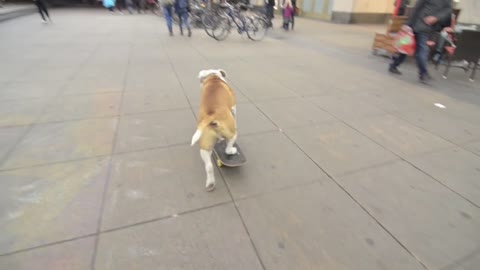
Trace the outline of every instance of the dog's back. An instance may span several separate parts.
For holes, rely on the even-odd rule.
[[[192,145],[199,140],[201,150],[202,149],[211,149],[218,138],[220,137],[230,139],[236,132],[236,125],[234,116],[231,109],[235,107],[235,97],[233,91],[223,79],[212,74],[203,80],[200,107],[199,106],[197,129],[192,139]]]

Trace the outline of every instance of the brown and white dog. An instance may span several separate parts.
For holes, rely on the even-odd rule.
[[[200,154],[205,166],[207,176],[206,185],[207,191],[212,191],[215,187],[215,182],[213,165],[211,159],[212,151],[217,139],[227,139],[227,145],[225,151],[228,154],[237,154],[237,149],[233,146],[237,138],[236,109],[236,105],[235,94],[226,81],[226,72],[223,70],[209,69],[211,70],[203,70],[199,72],[198,77],[200,80],[202,89],[200,105],[198,115],[197,129],[192,138],[192,147],[198,140],[200,147]]]

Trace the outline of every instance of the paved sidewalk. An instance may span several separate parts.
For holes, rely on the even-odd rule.
[[[0,22],[11,19],[31,14],[36,12],[37,11],[37,7],[35,5],[31,4],[13,4],[7,3],[9,4],[4,4],[4,6],[0,8]]]
[[[470,83],[464,72],[453,70],[449,80],[442,80],[436,71],[433,87],[417,84],[414,65],[404,65],[405,76],[395,78],[386,72],[387,59],[371,55],[369,50],[376,26],[348,26],[298,19],[295,32],[285,33],[277,29],[261,42],[252,42],[234,33],[224,42],[216,42],[197,29],[191,39],[179,36],[169,37],[162,19],[151,15],[117,16],[102,10],[51,10],[54,25],[41,25],[37,14],[0,23],[0,255],[0,269],[16,270],[49,269],[147,270],[156,269],[267,269],[271,270],[318,269],[479,270],[480,257],[480,83]],[[200,94],[197,73],[204,68],[224,68],[238,96],[239,142],[248,159],[247,165],[236,169],[216,169],[217,189],[211,193],[204,191],[205,175],[198,148],[188,146],[195,127],[195,118]]]

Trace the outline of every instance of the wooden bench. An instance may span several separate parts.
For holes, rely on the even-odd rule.
[[[390,20],[388,24],[386,33],[375,33],[375,35],[372,47],[372,51],[375,55],[380,52],[384,54],[389,54],[389,55],[393,54],[397,51],[394,47],[394,43],[395,37],[401,28],[407,21],[407,16],[398,16],[400,17],[395,17]]]

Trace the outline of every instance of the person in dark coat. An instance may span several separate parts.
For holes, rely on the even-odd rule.
[[[174,5],[175,11],[178,15],[179,20],[180,34],[183,35],[183,25],[185,24],[186,27],[188,31],[188,37],[191,37],[191,29],[189,21],[189,17],[190,5],[189,0],[175,0],[175,4]]]
[[[431,78],[427,69],[427,64],[429,49],[427,43],[430,33],[438,28],[438,26],[443,24],[451,19],[452,9],[452,0],[417,0],[416,4],[408,19],[407,25],[412,28],[415,36],[416,46],[416,50],[415,55],[417,64],[419,71],[419,78],[422,83],[427,83]],[[389,72],[396,74],[402,74],[397,68],[406,58],[406,54],[401,54],[398,56],[393,58],[393,60],[389,67]]]
[[[274,17],[274,12],[275,0],[266,0],[266,15],[269,21],[269,27],[273,26],[272,25],[272,20]]]

